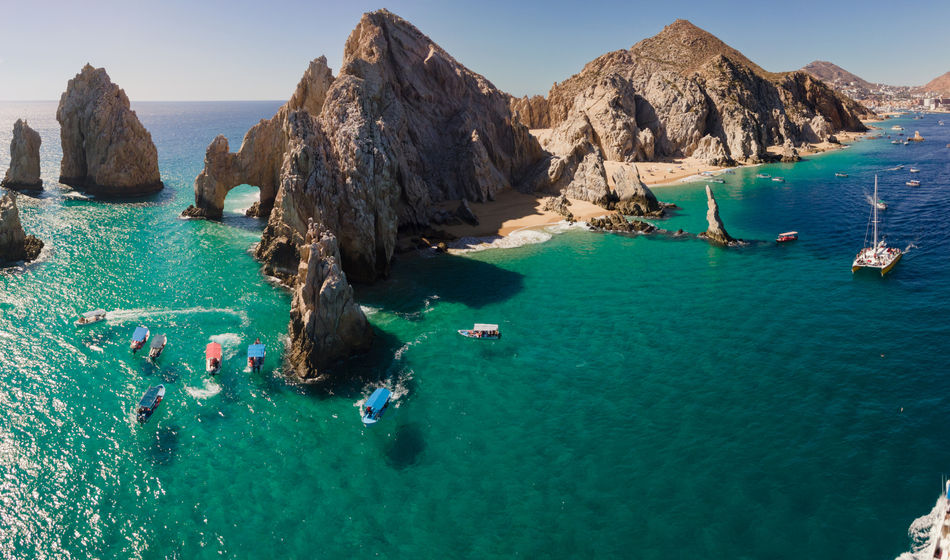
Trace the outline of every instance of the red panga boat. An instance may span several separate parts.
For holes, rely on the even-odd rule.
[[[798,239],[798,232],[792,231],[788,232],[780,233],[777,238],[776,241],[780,243],[785,242],[793,241]]]

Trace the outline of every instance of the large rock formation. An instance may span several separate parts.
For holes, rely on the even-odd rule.
[[[698,236],[706,239],[714,243],[722,245],[733,245],[739,243],[727,233],[719,215],[718,205],[709,185],[706,185],[707,204],[708,206],[707,215],[708,229]]]
[[[11,189],[35,190],[42,188],[42,181],[40,177],[40,160],[39,151],[41,140],[39,133],[29,127],[25,121],[18,119],[14,125],[13,136],[10,147],[11,161],[3,180],[0,186]]]
[[[577,118],[586,119],[597,134],[595,143],[602,159],[614,161],[638,161],[694,155],[705,161],[724,163],[732,160],[754,162],[768,159],[767,147],[784,144],[787,139],[797,145],[804,141],[814,141],[812,121],[820,116],[830,127],[817,133],[821,141],[837,130],[865,131],[858,117],[868,112],[863,106],[837,93],[804,72],[769,73],[715,37],[684,20],[677,20],[656,36],[640,42],[628,50],[608,53],[588,63],[581,72],[551,89],[546,100],[511,100],[519,118],[532,129],[548,125],[556,130],[578,131]],[[597,126],[598,114],[603,115],[609,127]],[[558,146],[549,145],[558,156],[568,154]],[[599,101],[608,108],[597,111]]]
[[[302,379],[319,380],[328,378],[322,369],[354,352],[368,349],[373,337],[373,330],[353,296],[353,292],[342,270],[340,254],[335,236],[324,226],[310,222],[306,241],[299,249],[301,258],[291,306],[290,343],[289,360],[294,371]]]
[[[239,152],[230,153],[226,140],[219,137],[209,146],[204,169],[195,181],[195,205],[184,212],[186,216],[219,218],[227,190],[242,182],[261,187],[261,213],[269,219],[256,253],[267,269],[299,291],[305,279],[298,272],[304,264],[309,271],[329,266],[316,261],[332,259],[351,281],[371,281],[388,272],[398,230],[426,227],[437,203],[449,200],[487,201],[502,189],[515,188],[532,192],[544,180],[548,157],[526,127],[512,119],[508,96],[458,62],[409,23],[383,10],[364,15],[346,43],[341,71],[334,79],[323,58],[314,60],[291,99],[272,119],[260,122],[246,134]],[[292,326],[292,362],[299,376],[309,377],[322,364],[302,356],[326,355],[331,360],[362,350],[363,336],[326,336],[339,328],[335,313],[311,313],[307,328]],[[331,234],[338,249],[314,252],[308,238],[324,239],[326,235],[308,233],[310,219]],[[346,315],[351,318],[359,309],[347,305]],[[352,298],[338,291],[334,301]],[[295,304],[296,314],[308,306]]]
[[[163,188],[159,173],[157,152],[150,134],[139,121],[124,91],[111,81],[105,70],[87,64],[68,84],[66,90],[61,97],[56,116],[61,126],[61,138],[63,153],[60,182],[98,195],[111,196],[135,196],[156,192]]]
[[[31,261],[36,259],[40,253],[44,244],[39,239],[32,235],[26,235],[21,224],[16,203],[16,194],[8,193],[0,199],[0,263],[7,263],[21,261]]]

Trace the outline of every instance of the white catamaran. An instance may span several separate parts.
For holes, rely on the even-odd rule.
[[[872,208],[873,243],[869,248],[865,237],[865,246],[857,255],[852,266],[853,273],[863,268],[879,269],[882,276],[888,272],[895,266],[902,256],[902,250],[898,248],[887,247],[884,239],[878,240],[878,211],[879,207],[877,175],[875,178],[875,184]]]

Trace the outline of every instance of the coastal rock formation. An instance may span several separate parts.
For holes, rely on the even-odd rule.
[[[621,214],[616,212],[600,218],[595,218],[590,220],[589,224],[592,229],[596,231],[604,231],[628,233],[654,233],[660,231],[656,226],[640,220],[628,220]]]
[[[532,128],[550,128],[549,112],[547,100],[542,96],[536,95],[531,97],[525,96],[522,98],[512,98],[511,103],[511,110],[514,116],[521,122]]]
[[[294,371],[300,378],[310,381],[319,381],[327,378],[323,369],[337,361],[347,357],[352,353],[369,349],[373,336],[373,330],[355,299],[341,267],[341,259],[336,237],[324,226],[310,222],[305,243],[299,249],[301,255],[291,309],[289,361]]]
[[[39,133],[29,127],[25,121],[18,119],[14,124],[12,141],[10,147],[11,160],[10,165],[0,186],[11,189],[18,189],[33,190],[42,188],[42,181],[40,177],[40,160],[39,151],[41,140]]]
[[[800,161],[801,159],[796,149],[790,140],[787,139],[783,145],[780,160],[783,163],[791,163]]]
[[[739,243],[727,233],[719,215],[718,206],[711,189],[709,185],[706,185],[707,204],[708,206],[707,215],[708,229],[698,236],[706,239],[714,243],[722,245],[734,245]]]
[[[301,301],[314,301],[313,289],[300,287],[322,281],[323,275],[307,281],[313,270],[329,269],[337,295],[333,301],[350,301],[342,271],[350,281],[369,282],[388,273],[398,230],[426,231],[437,204],[450,200],[488,201],[502,189],[515,188],[529,193],[546,184],[547,156],[525,126],[513,119],[508,97],[481,76],[464,67],[412,25],[386,10],[365,14],[346,42],[342,67],[334,79],[323,57],[312,63],[293,96],[274,116],[249,130],[238,153],[230,153],[226,140],[220,136],[208,147],[204,169],[195,181],[195,204],[184,212],[185,216],[219,218],[228,189],[244,183],[261,187],[259,214],[269,219],[255,254],[266,270],[301,292]],[[304,320],[305,303],[295,303],[291,360],[298,375],[311,378],[321,366],[315,355],[341,357],[365,349],[364,336],[340,334],[345,324],[357,325],[357,320],[339,321],[334,319],[350,312],[312,313]],[[333,236],[335,249],[315,251],[308,238],[325,239],[327,235],[310,233],[310,220]],[[307,262],[308,277],[299,274],[301,262]]]
[[[542,210],[554,212],[564,217],[569,222],[573,222],[575,221],[573,213],[569,209],[572,203],[568,198],[562,195],[557,196],[544,197],[541,206]]]
[[[36,260],[44,245],[42,241],[32,235],[26,235],[21,224],[16,203],[16,194],[8,193],[0,199],[0,263]]]
[[[572,155],[574,163],[586,162],[585,173],[591,169],[593,161],[577,151],[577,143],[561,142],[566,138],[556,132],[566,126],[568,141],[585,130],[575,120],[587,121],[593,131],[607,131],[592,140],[602,159],[609,161],[637,161],[693,155],[706,162],[756,162],[770,159],[766,148],[786,142],[821,141],[837,130],[866,131],[858,116],[870,111],[852,100],[833,91],[822,82],[803,72],[769,73],[715,37],[684,20],[677,20],[656,36],[637,43],[631,49],[608,53],[588,63],[581,72],[552,87],[544,103],[541,99],[511,101],[519,119],[531,128],[552,127],[554,142],[544,146],[562,158]],[[611,125],[597,127],[599,114]],[[541,114],[547,105],[547,116]]]
[[[61,138],[63,153],[60,182],[100,195],[113,196],[132,196],[153,193],[163,188],[158,167],[157,151],[150,134],[139,121],[124,91],[112,82],[103,67],[97,69],[88,64],[70,82],[61,97],[56,116],[61,126]]]

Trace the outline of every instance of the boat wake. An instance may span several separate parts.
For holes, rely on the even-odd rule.
[[[148,309],[144,308],[136,309],[118,309],[107,313],[106,318],[108,321],[118,323],[136,321],[141,319],[179,315],[202,314],[202,313],[213,314],[222,314],[235,316],[247,321],[246,313],[242,311],[237,311],[225,308],[209,308],[193,307],[195,308],[177,309]]]
[[[911,243],[907,245],[907,246],[903,251],[904,254],[907,254],[912,248],[915,249],[919,248],[916,244],[912,243]]]
[[[220,344],[222,348],[222,358],[225,360],[232,358],[237,355],[239,349],[241,344],[241,336],[235,333],[223,333],[210,336],[210,341]]]
[[[211,397],[221,392],[221,385],[205,378],[203,387],[198,388],[185,385],[185,389],[188,394],[197,399],[203,399]]]
[[[911,540],[911,550],[900,555],[896,560],[930,560],[933,556],[934,546],[936,545],[942,512],[947,508],[947,498],[941,496],[930,513],[914,520],[908,529],[908,535]]]
[[[414,371],[410,369],[402,369],[398,374],[391,377],[381,384],[378,382],[371,382],[364,386],[361,391],[361,398],[352,406],[362,409],[366,401],[375,390],[380,387],[384,387],[390,391],[391,395],[390,405],[396,408],[400,407],[400,400],[409,393],[409,383],[413,376]]]
[[[427,339],[428,335],[426,332],[413,340],[404,344],[394,352],[393,361],[394,362],[402,361],[401,360],[406,351],[408,351],[411,347],[424,341]]]

